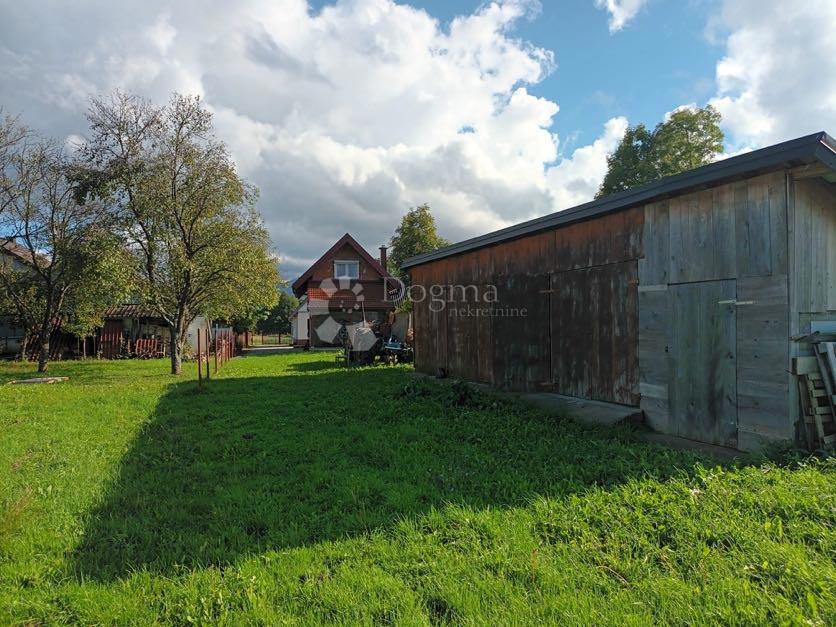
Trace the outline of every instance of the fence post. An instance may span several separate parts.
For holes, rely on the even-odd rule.
[[[209,363],[210,347],[210,341],[208,329],[204,329],[205,334],[206,354],[206,379],[209,380],[210,378],[210,367]]]
[[[219,347],[218,340],[218,334],[216,329],[215,337],[214,368],[215,373],[217,374],[218,370],[218,351]]]
[[[197,355],[198,377],[199,386],[202,386],[202,370],[201,335],[199,332],[197,335]]]

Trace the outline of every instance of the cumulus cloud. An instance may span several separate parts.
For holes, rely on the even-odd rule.
[[[607,171],[606,156],[613,152],[623,137],[628,125],[627,119],[623,117],[610,119],[606,124],[602,136],[589,145],[576,149],[571,157],[566,159],[548,171],[547,176],[550,187],[553,191],[556,205],[562,210],[591,199],[597,191]]]
[[[595,0],[596,7],[607,10],[609,14],[609,27],[610,33],[614,33],[622,29],[630,21],[634,18],[647,2],[647,0]]]
[[[774,0],[726,0],[713,26],[726,34],[726,50],[716,69],[717,95],[710,101],[723,115],[724,125],[733,139],[732,150],[763,146],[815,131],[836,129],[836,39],[832,35],[836,20],[836,4],[831,0],[813,0],[791,3]]]
[[[558,105],[527,90],[555,68],[552,52],[513,37],[514,23],[539,9],[535,0],[492,1],[444,26],[423,10],[385,0],[343,0],[315,12],[304,0],[246,0],[232,4],[222,0],[56,5],[45,13],[28,4],[1,0],[5,20],[0,25],[0,100],[9,110],[22,113],[27,122],[76,144],[85,132],[83,114],[90,96],[120,87],[163,103],[173,91],[199,94],[214,113],[219,135],[227,142],[242,173],[262,190],[260,206],[283,260],[285,274],[292,277],[347,230],[372,249],[389,237],[406,208],[426,201],[434,208],[442,233],[450,239],[464,238],[591,198],[603,175],[606,155],[627,123],[621,118],[608,122],[600,139],[558,160],[558,139],[550,130]]]

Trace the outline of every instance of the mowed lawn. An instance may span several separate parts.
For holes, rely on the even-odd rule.
[[[169,376],[165,361],[54,363],[51,373],[71,376],[70,382],[49,386],[0,386],[0,623],[278,623],[515,624],[545,621],[567,624],[835,624],[836,615],[836,462],[813,459],[719,467],[702,457],[641,443],[627,430],[595,430],[515,403],[415,379],[407,367],[338,369],[330,353],[299,353],[236,359],[200,390],[190,363],[181,379]],[[0,365],[1,380],[32,373],[29,365]]]

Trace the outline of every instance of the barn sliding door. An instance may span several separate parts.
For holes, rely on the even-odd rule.
[[[668,289],[670,300],[670,368],[669,397],[672,432],[682,437],[723,446],[737,446],[736,351],[736,283],[733,279],[672,285]]]
[[[493,345],[494,383],[499,387],[516,390],[543,391],[550,380],[549,311],[549,275],[529,276],[518,274],[498,278],[497,284],[499,299],[495,306],[492,319]],[[468,348],[476,354],[478,344]]]
[[[630,261],[574,270],[552,274],[551,283],[551,323],[552,377],[555,392],[577,397],[638,406],[638,338],[637,261]]]

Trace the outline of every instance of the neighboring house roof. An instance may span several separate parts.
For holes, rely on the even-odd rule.
[[[33,262],[33,255],[29,249],[18,244],[14,238],[8,238],[0,242],[0,249],[23,262],[31,265]]]
[[[109,307],[104,311],[103,318],[106,319],[137,318],[160,318],[159,313],[152,307],[139,304],[123,304]]]
[[[347,232],[313,264],[292,284],[292,288],[295,295],[299,296],[299,292],[307,281],[311,277],[316,266],[333,255],[343,246],[347,244],[353,248],[382,278],[390,276],[387,271],[383,268],[379,261],[374,258]]]
[[[307,293],[309,300],[329,300],[330,296],[324,289],[317,287],[308,288]]]
[[[573,223],[626,209],[649,202],[660,197],[666,197],[717,184],[747,177],[784,167],[808,164],[818,161],[836,171],[836,141],[823,131],[713,163],[583,204],[448,246],[435,251],[414,256],[404,262],[403,267],[407,268]]]

